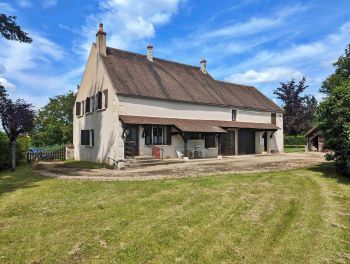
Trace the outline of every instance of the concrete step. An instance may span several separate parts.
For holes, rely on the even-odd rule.
[[[148,160],[150,161],[135,162],[131,162],[126,164],[126,168],[137,168],[153,166],[160,165],[166,165],[180,163],[185,162],[182,160]]]
[[[132,159],[136,161],[151,160],[153,160],[156,159],[152,156],[136,156]]]
[[[138,164],[151,163],[156,163],[162,160],[156,159],[151,159],[147,160],[133,160],[128,163],[134,164]]]

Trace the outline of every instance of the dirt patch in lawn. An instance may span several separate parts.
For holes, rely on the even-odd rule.
[[[146,180],[172,178],[194,177],[218,174],[245,173],[251,173],[287,170],[295,168],[310,166],[325,162],[323,154],[319,153],[288,153],[290,154],[268,155],[256,155],[234,156],[226,157],[221,159],[199,160],[192,160],[187,162],[175,164],[161,165],[122,170],[111,170],[106,168],[96,169],[82,169],[65,167],[65,163],[40,163],[33,165],[33,169],[43,176],[60,178],[65,179],[83,179],[109,181],[120,180]]]

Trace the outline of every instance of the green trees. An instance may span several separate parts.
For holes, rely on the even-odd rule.
[[[336,68],[334,73],[327,78],[323,83],[321,87],[320,91],[326,94],[331,94],[333,89],[338,86],[342,84],[345,81],[349,79],[350,75],[350,43],[347,48],[345,50],[345,54],[339,57],[337,61],[332,65]]]
[[[32,138],[32,144],[36,146],[60,145],[63,144],[72,143],[73,139],[73,110],[76,94],[71,91],[66,94],[53,97],[49,99],[49,103],[39,110],[35,122],[35,128],[31,136]]]
[[[338,172],[344,175],[350,176],[350,59],[349,48],[345,50],[345,55],[341,56],[335,64],[336,68],[335,73],[328,77],[323,83],[321,91],[322,91],[328,96],[320,104],[317,110],[317,118],[320,130],[321,130],[324,136],[327,148],[333,150],[334,153],[325,155],[328,160],[334,160]]]
[[[32,130],[34,126],[33,121],[34,121],[35,113],[32,105],[20,99],[14,101],[9,98],[4,87],[0,83],[0,119],[4,130],[10,141],[11,147],[11,170],[15,170],[16,164],[16,141],[18,137],[27,135]]]
[[[4,14],[0,14],[0,34],[5,38],[9,40],[13,40],[26,43],[30,43],[32,42],[32,38],[30,38],[26,32],[22,31],[20,26],[16,24],[16,17],[14,16],[7,16]]]
[[[291,81],[285,83],[281,81],[281,87],[277,88],[273,93],[283,102],[284,118],[284,130],[286,134],[291,135],[297,135],[308,130],[312,127],[313,117],[317,104],[316,99],[311,95],[302,95],[302,94],[308,86],[306,84],[306,79],[305,77],[298,83],[296,83],[295,79],[291,79]]]

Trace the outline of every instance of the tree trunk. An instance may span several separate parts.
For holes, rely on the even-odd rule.
[[[16,167],[16,140],[12,140],[14,141],[11,141],[11,170],[14,171]]]

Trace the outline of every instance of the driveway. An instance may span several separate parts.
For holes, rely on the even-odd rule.
[[[104,168],[100,169],[85,169],[69,168],[65,167],[63,163],[40,163],[32,167],[42,176],[53,177],[63,179],[85,179],[98,181],[133,180],[149,180],[171,178],[178,178],[204,176],[216,174],[245,173],[250,173],[276,171],[287,170],[295,168],[310,166],[325,162],[323,153],[287,153],[289,154],[267,155],[254,155],[234,156],[226,157],[221,159],[193,160],[186,162],[174,164],[153,166],[134,169],[122,170],[112,170]]]

